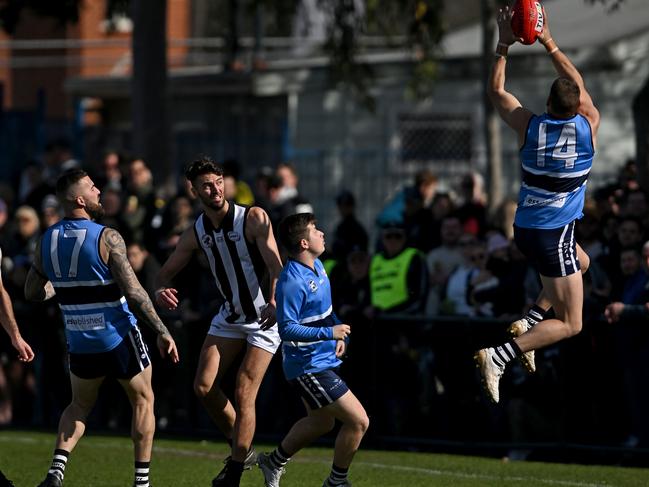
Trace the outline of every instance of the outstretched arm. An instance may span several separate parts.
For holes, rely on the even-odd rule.
[[[578,112],[584,116],[589,122],[593,131],[593,141],[595,141],[596,134],[599,127],[600,119],[599,113],[594,104],[590,95],[586,89],[584,83],[582,76],[566,54],[562,52],[552,38],[548,23],[548,18],[544,10],[544,17],[545,21],[542,33],[538,36],[538,40],[546,49],[551,58],[555,69],[559,77],[567,78],[576,83],[580,90],[580,104]]]
[[[187,265],[191,258],[193,253],[198,247],[194,231],[193,226],[184,231],[180,238],[176,247],[162,267],[155,279],[155,293],[156,301],[158,305],[167,309],[172,310],[177,308],[178,304],[177,289],[169,287],[173,278]]]
[[[170,356],[173,362],[178,362],[179,358],[175,343],[168,330],[159,318],[147,293],[139,282],[127,258],[126,246],[122,237],[116,230],[107,227],[102,234],[102,244],[108,252],[108,265],[115,280],[124,294],[131,310],[139,320],[152,329],[158,334],[157,344],[162,357],[166,354]]]
[[[499,39],[495,55],[496,57],[488,80],[487,93],[492,103],[505,123],[511,127],[518,135],[519,145],[524,143],[527,126],[532,113],[523,107],[517,98],[505,89],[505,73],[508,48],[519,39],[515,38],[511,29],[512,11],[506,6],[499,10],[497,19],[499,31]]]

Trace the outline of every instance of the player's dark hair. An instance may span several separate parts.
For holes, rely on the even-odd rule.
[[[580,88],[574,81],[567,78],[557,78],[552,84],[549,97],[549,106],[554,113],[560,116],[574,116],[577,112],[580,102]]]
[[[70,188],[77,183],[82,179],[88,175],[85,171],[76,168],[68,170],[61,174],[57,180],[56,185],[56,195],[59,201],[63,202],[67,200],[67,195]]]
[[[208,157],[202,155],[200,158],[195,160],[188,165],[185,170],[185,175],[186,179],[192,182],[199,176],[205,174],[215,174],[218,176],[223,176],[223,168]]]
[[[311,213],[298,213],[286,217],[279,223],[278,230],[278,238],[281,244],[285,247],[289,254],[293,255],[299,253],[301,240],[307,238],[308,232],[307,228],[310,223],[316,224],[316,217]]]

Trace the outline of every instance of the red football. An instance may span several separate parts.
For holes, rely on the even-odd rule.
[[[517,0],[512,8],[513,12],[511,23],[513,34],[517,37],[523,39],[522,44],[533,44],[538,36],[543,30],[544,20],[543,8],[540,2],[536,0]]]

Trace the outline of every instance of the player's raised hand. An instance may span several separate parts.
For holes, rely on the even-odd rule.
[[[509,46],[517,42],[521,42],[522,38],[516,37],[513,33],[511,25],[511,21],[513,14],[513,10],[507,5],[506,5],[498,10],[497,21],[499,32],[499,44],[503,44]]]
[[[173,288],[160,288],[155,293],[156,303],[161,307],[170,310],[174,310],[178,307],[179,301],[177,296],[178,294],[177,290]]]
[[[552,39],[548,23],[548,19],[545,8],[542,6],[543,15],[543,19],[544,23],[542,31],[537,37],[538,41],[543,45]]]
[[[259,321],[261,330],[265,331],[273,327],[276,323],[276,308],[275,304],[269,302],[260,312],[260,319]]]
[[[157,338],[157,343],[160,353],[161,357],[169,356],[174,364],[179,362],[179,356],[175,342],[171,335],[169,333],[159,334]]]
[[[19,336],[11,340],[14,348],[18,351],[19,356],[19,360],[23,362],[28,362],[32,361],[34,357],[34,353],[29,344],[21,337]]]
[[[351,333],[351,329],[349,325],[343,324],[338,324],[340,325],[335,325],[333,328],[333,339],[338,340],[343,340]]]

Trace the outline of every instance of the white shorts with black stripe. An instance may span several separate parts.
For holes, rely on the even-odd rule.
[[[113,377],[119,379],[129,380],[141,372],[150,365],[150,359],[148,348],[142,338],[139,328],[135,325],[129,331],[118,345],[109,351],[100,353],[69,353],[69,360],[70,371],[78,377],[85,379],[93,379],[103,377]]]
[[[276,325],[267,330],[261,330],[260,324],[256,321],[249,323],[229,323],[226,319],[227,313],[224,306],[220,311],[212,320],[208,333],[210,335],[236,339],[241,339],[245,340],[251,345],[274,354],[280,346],[281,339]]]
[[[329,369],[324,371],[313,373],[307,373],[289,381],[290,384],[297,389],[301,396],[307,403],[311,409],[318,409],[333,403],[345,394],[349,389],[347,385],[337,374],[334,370]]]

